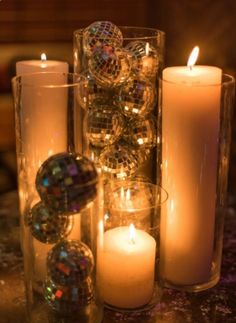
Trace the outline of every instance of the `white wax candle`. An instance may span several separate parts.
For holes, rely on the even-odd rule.
[[[49,60],[42,59],[40,60],[34,60],[20,61],[16,63],[16,75],[22,75],[39,72],[56,72],[67,73],[68,71],[68,63],[66,62],[61,61]]]
[[[218,138],[220,122],[220,95],[222,71],[218,67],[204,66],[195,66],[191,68],[187,67],[174,67],[166,68],[163,72],[163,96],[162,106],[163,134],[163,161],[162,184],[169,194],[167,208],[162,210],[161,219],[161,276],[166,280],[175,285],[192,285],[205,282],[210,278],[212,259],[214,235],[216,188]]]
[[[130,237],[130,228],[127,226],[122,226],[106,231],[104,235],[103,252],[99,252],[98,283],[102,296],[107,303],[116,307],[123,308],[136,308],[146,304],[150,301],[153,293],[154,283],[155,257],[156,245],[154,238],[144,231],[135,229],[135,235],[132,241]]]
[[[57,61],[35,60],[21,61],[16,63],[17,76],[23,75],[23,82],[29,85],[23,86],[21,99],[23,108],[21,112],[22,118],[22,140],[24,148],[26,167],[28,171],[28,176],[27,181],[34,184],[37,171],[43,161],[53,154],[60,152],[65,151],[67,146],[67,90],[58,88],[53,89],[41,87],[49,84],[60,85],[65,83],[66,77],[62,74],[68,72],[68,63]],[[37,76],[29,74],[37,72],[56,72],[61,74],[48,74],[42,78],[39,74]]]

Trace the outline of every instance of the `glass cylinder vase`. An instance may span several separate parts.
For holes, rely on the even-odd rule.
[[[134,179],[138,177],[156,183],[160,180],[160,122],[158,106],[158,78],[163,67],[165,33],[159,30],[148,28],[124,26],[118,27],[108,21],[100,21],[92,24],[86,28],[74,31],[74,71],[83,75],[86,79],[81,92],[80,105],[86,109],[77,111],[75,119],[75,141],[77,138],[77,145],[82,148],[83,153],[92,158],[105,177],[109,179]]]
[[[70,73],[53,73],[43,72],[17,76],[12,80],[16,121],[16,138],[18,173],[19,194],[21,213],[22,248],[23,252],[25,281],[29,322],[73,322],[82,321],[87,323],[102,322],[102,301],[96,286],[96,266],[97,241],[99,237],[98,226],[102,213],[97,211],[99,207],[100,193],[98,176],[95,166],[90,160],[76,152],[74,148],[73,113],[76,106],[79,86],[81,79],[78,74]]]
[[[137,319],[142,313],[143,317],[151,317],[152,310],[160,300],[160,290],[157,283],[159,263],[159,248],[160,216],[161,208],[165,207],[168,196],[166,191],[157,185],[146,182],[122,180],[124,181],[112,181],[104,187],[104,229],[103,242],[98,250],[98,264],[97,275],[98,287],[104,300],[107,311],[114,315],[119,314],[130,319]]]
[[[223,75],[221,81],[221,70],[213,67],[212,72],[218,75],[219,81],[204,81],[204,78],[196,83],[193,79],[187,82],[162,79],[161,83],[162,91],[162,114],[163,146],[162,185],[167,189],[169,196],[167,207],[161,214],[161,243],[160,270],[161,280],[164,286],[190,291],[200,291],[212,287],[219,281],[220,275],[223,234],[224,213],[226,204],[227,182],[231,136],[231,126],[234,95],[234,89],[235,83],[234,78],[228,75]],[[170,68],[168,72],[172,72],[175,68]]]

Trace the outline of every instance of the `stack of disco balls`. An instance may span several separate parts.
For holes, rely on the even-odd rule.
[[[160,63],[158,50],[151,42],[150,38],[134,38],[125,43],[121,30],[115,25],[108,21],[99,21],[93,23],[83,30],[77,45],[77,51],[75,64],[84,77],[80,86],[79,97],[79,104],[87,111],[84,120],[84,131],[88,144],[88,154],[94,161],[97,167],[109,178],[120,179],[134,177],[143,163],[147,161],[157,144],[157,125],[155,111],[157,98],[156,89],[156,81]]]
[[[42,164],[37,173],[36,180],[36,188],[41,200],[31,208],[27,222],[30,228],[33,237],[42,243],[55,244],[48,253],[46,261],[47,267],[47,275],[44,282],[44,297],[52,309],[58,312],[69,315],[91,304],[94,300],[94,287],[93,278],[94,260],[92,252],[86,244],[79,240],[69,240],[67,238],[73,228],[73,217],[78,216],[78,213],[87,207],[95,198],[97,194],[97,188],[98,176],[94,163],[87,158],[77,154],[65,153],[60,153],[50,157]]]

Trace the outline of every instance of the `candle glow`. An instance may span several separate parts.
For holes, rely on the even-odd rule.
[[[190,69],[191,71],[196,62],[199,54],[199,47],[197,46],[195,46],[192,51],[190,55],[188,60],[187,65]]]

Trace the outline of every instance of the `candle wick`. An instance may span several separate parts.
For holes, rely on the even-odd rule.
[[[193,67],[193,65],[189,65],[190,71],[192,71]]]

